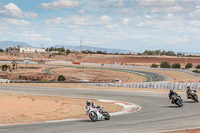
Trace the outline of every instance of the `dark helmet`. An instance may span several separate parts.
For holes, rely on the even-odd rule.
[[[190,91],[190,86],[187,86],[187,91]]]
[[[173,89],[170,89],[170,93],[173,93],[174,92]]]
[[[87,106],[89,106],[93,103],[89,100],[86,101]]]

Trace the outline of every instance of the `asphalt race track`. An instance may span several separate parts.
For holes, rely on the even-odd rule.
[[[125,91],[103,90],[81,89],[50,88],[32,87],[16,87],[0,86],[0,92],[15,93],[21,93],[45,95],[67,96],[74,97],[83,97],[90,98],[107,99],[123,101],[131,102],[136,104],[142,107],[140,111],[133,113],[115,116],[111,117],[111,121],[103,121],[93,122],[90,120],[83,120],[67,122],[44,123],[32,124],[18,125],[4,126],[0,126],[0,132],[3,133],[68,133],[106,133],[138,133],[153,132],[151,133],[160,132],[165,132],[173,130],[178,130],[196,128],[200,128],[200,104],[194,103],[190,100],[186,100],[185,94],[180,94],[184,101],[184,106],[181,108],[171,104],[168,98],[168,93],[148,92],[135,92]]]

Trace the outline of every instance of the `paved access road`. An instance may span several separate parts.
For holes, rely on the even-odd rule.
[[[152,132],[152,133],[172,130],[192,128],[196,128],[200,127],[200,104],[185,99],[185,94],[181,94],[184,101],[184,107],[180,108],[174,105],[172,105],[168,99],[168,94],[164,93],[150,92],[135,92],[125,91],[103,90],[79,89],[51,88],[27,87],[12,87],[0,86],[0,92],[19,93],[24,93],[46,95],[68,96],[77,97],[96,98],[103,99],[107,99],[125,101],[134,103],[141,106],[142,108],[140,111],[133,113],[116,116],[111,117],[111,121],[103,121],[93,122],[90,120],[84,120],[68,122],[47,123],[31,124],[26,125],[4,126],[0,126],[0,132],[3,133],[69,133],[123,133],[147,133]]]

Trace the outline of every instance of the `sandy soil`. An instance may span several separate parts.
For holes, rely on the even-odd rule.
[[[62,68],[58,68],[51,71],[54,73],[59,74],[63,74],[65,76],[73,77],[77,79],[87,80],[92,81],[94,81],[99,82],[97,81],[104,82],[114,82],[115,79],[119,79],[124,83],[128,83],[145,82],[147,79],[143,76],[139,76],[141,75],[134,74],[123,72],[106,70],[96,69],[77,68],[68,68],[64,67]]]
[[[23,80],[28,80],[39,79],[43,81],[55,80],[55,81],[57,80],[57,76],[51,75],[44,72],[45,69],[50,67],[52,66],[42,65],[33,65],[29,64],[28,67],[30,68],[26,69],[25,67],[27,66],[24,64],[18,64],[18,70],[15,69],[15,70],[10,71],[8,70],[4,72],[1,69],[0,72],[0,78],[5,78],[11,80],[17,80],[17,76],[18,74],[18,79]],[[12,64],[8,64],[11,68],[13,67]],[[3,65],[5,64],[0,64],[0,66]]]
[[[85,118],[87,117],[85,113],[85,105],[86,99],[72,98],[61,97],[47,96],[43,96],[16,94],[0,93],[0,124],[26,123],[46,121],[53,120],[70,119],[81,118]],[[98,105],[102,105],[106,111],[111,112],[109,113],[114,112],[121,111],[123,107],[110,103],[105,103],[94,100],[91,100],[94,102]]]
[[[170,63],[171,64],[176,63],[180,63],[182,66],[183,68],[185,65],[185,63],[193,63],[191,64],[195,65],[199,64],[200,60],[200,57],[191,57],[183,58],[185,57],[180,57],[158,56],[147,56],[129,55],[94,55],[90,56],[87,56],[79,61],[83,62],[87,62],[100,63],[112,64],[110,63],[115,62],[117,64],[129,65],[138,66],[149,66],[153,63],[155,63],[159,64],[164,61],[166,61]]]

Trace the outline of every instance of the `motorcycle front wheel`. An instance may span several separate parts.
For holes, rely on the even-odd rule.
[[[98,117],[96,113],[95,112],[91,112],[90,114],[89,112],[89,117],[92,121],[96,122],[98,119]]]

